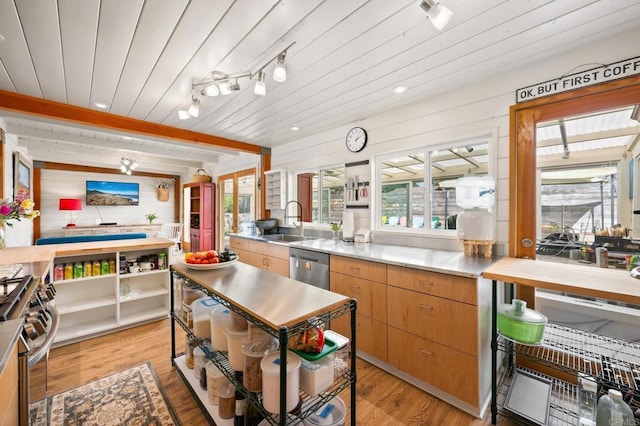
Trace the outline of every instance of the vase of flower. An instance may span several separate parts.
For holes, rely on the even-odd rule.
[[[4,222],[0,222],[0,249],[2,249],[6,247],[5,238],[5,224]]]
[[[148,220],[149,224],[152,224],[153,222],[157,217],[158,216],[154,213],[149,213],[145,215],[145,218]]]

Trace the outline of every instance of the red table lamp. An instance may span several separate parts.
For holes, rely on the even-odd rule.
[[[69,211],[69,222],[65,227],[75,227],[73,211],[77,211],[82,210],[82,200],[77,198],[60,198],[59,201],[59,210],[64,211]]]

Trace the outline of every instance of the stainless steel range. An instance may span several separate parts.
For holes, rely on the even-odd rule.
[[[43,285],[31,275],[26,275],[21,277],[9,278],[1,278],[0,283],[0,321],[24,318],[24,323],[18,347],[19,357],[18,361],[19,411],[20,425],[29,425],[29,408],[30,404],[44,399],[47,395],[47,380],[48,354],[59,325],[59,315],[53,303],[55,290],[52,284]]]

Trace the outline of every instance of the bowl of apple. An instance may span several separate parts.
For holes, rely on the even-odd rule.
[[[236,254],[226,249],[225,251],[220,252],[213,250],[190,252],[185,252],[182,262],[188,268],[195,270],[205,270],[220,269],[232,266],[234,264],[239,260]]]

